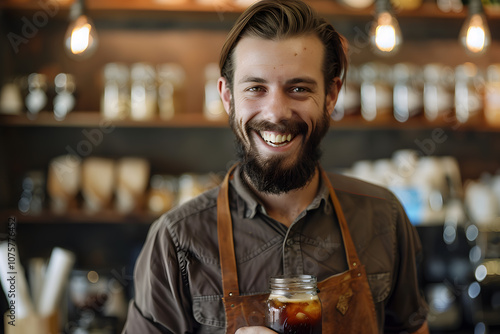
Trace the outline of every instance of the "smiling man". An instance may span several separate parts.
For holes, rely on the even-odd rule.
[[[125,333],[273,333],[265,324],[266,304],[269,278],[273,276],[307,274],[317,276],[323,310],[322,333],[428,333],[426,322],[427,308],[418,287],[415,256],[421,248],[418,236],[395,196],[385,189],[340,175],[324,173],[320,165],[320,143],[326,133],[347,66],[344,40],[329,23],[320,18],[304,2],[297,0],[262,0],[244,12],[229,34],[221,54],[218,88],[236,138],[240,162],[229,171],[220,186],[167,213],[153,224],[136,266],[135,275],[136,296],[130,307]]]
[[[309,34],[287,38],[277,37],[271,40],[256,36],[249,36],[239,41],[232,56],[235,66],[234,77],[219,79],[219,88],[225,107],[229,112],[231,126],[237,137],[241,162],[241,170],[247,182],[260,197],[269,197],[270,204],[281,204],[276,219],[289,226],[300,212],[307,207],[317,193],[318,178],[319,143],[329,128],[330,114],[334,108],[341,82],[337,76],[326,88],[322,68],[325,56],[323,44],[317,36]],[[275,209],[275,205],[267,206],[268,211]]]

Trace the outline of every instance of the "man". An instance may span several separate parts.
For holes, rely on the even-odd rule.
[[[326,132],[347,68],[343,39],[330,24],[321,19],[305,4],[298,0],[262,0],[244,12],[231,31],[221,54],[218,88],[238,143],[240,163],[228,173],[222,185],[167,213],[153,224],[136,266],[135,275],[136,298],[130,306],[125,333],[274,333],[264,326],[269,277],[278,275],[311,274],[317,277],[323,309],[323,333],[428,333],[426,322],[427,307],[418,289],[415,255],[420,249],[418,237],[395,197],[385,189],[343,176],[324,173],[319,164],[319,144]]]

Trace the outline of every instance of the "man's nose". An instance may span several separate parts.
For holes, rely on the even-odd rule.
[[[290,100],[285,92],[276,90],[277,91],[271,91],[268,95],[263,108],[264,116],[267,120],[274,123],[278,123],[284,120],[289,120],[292,116],[292,111],[290,103]]]

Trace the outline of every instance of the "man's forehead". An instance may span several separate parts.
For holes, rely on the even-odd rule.
[[[318,37],[311,35],[302,35],[278,40],[274,40],[251,36],[246,36],[241,38],[236,47],[233,55],[235,68],[236,72],[242,72],[237,69],[243,70],[247,68],[265,67],[269,67],[269,70],[285,67],[290,70],[294,69],[305,71],[321,72],[324,49],[322,44]]]

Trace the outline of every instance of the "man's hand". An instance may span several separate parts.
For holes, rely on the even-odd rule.
[[[236,334],[276,334],[276,332],[268,328],[259,326],[253,326],[251,327],[243,327],[238,329],[235,333]]]

